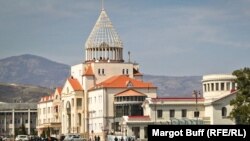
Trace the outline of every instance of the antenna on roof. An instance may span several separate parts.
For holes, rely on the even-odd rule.
[[[128,58],[129,56],[128,61],[130,64],[130,51],[128,51]]]
[[[101,0],[101,10],[104,10],[104,0]]]

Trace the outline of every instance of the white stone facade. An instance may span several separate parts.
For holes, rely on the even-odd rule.
[[[9,136],[15,137],[15,129],[17,129],[21,127],[22,125],[22,123],[25,127],[27,134],[32,134],[34,135],[36,131],[37,105],[36,103],[4,103],[0,102],[0,136],[4,136],[11,135]]]

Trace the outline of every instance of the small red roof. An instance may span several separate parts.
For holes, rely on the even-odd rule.
[[[76,78],[75,80],[73,77],[69,77],[71,78],[68,78],[68,80],[70,84],[75,91],[79,90],[79,91],[84,89],[82,87]]]
[[[88,65],[86,69],[85,67],[85,71],[83,75],[89,76],[93,76],[94,75],[91,65]]]
[[[137,120],[144,121],[149,121],[150,119],[150,117],[148,116],[128,116],[128,120],[132,121],[130,120],[139,121]]]
[[[126,90],[120,93],[114,95],[117,97],[124,96],[146,96],[146,95],[140,92],[130,89],[129,89],[127,90]]]
[[[118,76],[114,76],[96,85],[98,88],[98,86],[102,87],[117,88],[133,87],[134,88],[155,88],[152,83],[143,82],[139,80],[131,78],[125,75],[120,75]]]
[[[62,87],[57,87],[56,90],[58,91],[59,95],[61,95],[62,89]]]

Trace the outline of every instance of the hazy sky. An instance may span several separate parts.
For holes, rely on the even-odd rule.
[[[105,9],[124,44],[124,59],[127,60],[127,52],[131,51],[132,60],[140,64],[140,69],[142,73],[147,74],[178,76],[201,75],[215,73],[230,73],[234,70],[244,67],[250,67],[250,0],[137,0],[105,0]],[[100,0],[0,0],[0,59],[11,56],[25,54],[32,54],[42,56],[55,61],[71,65],[74,65],[84,61],[84,44],[94,25],[100,13],[101,5]]]

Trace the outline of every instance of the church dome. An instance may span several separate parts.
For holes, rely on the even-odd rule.
[[[100,47],[105,44],[111,47],[118,47],[122,48],[122,42],[120,39],[120,38],[114,28],[111,21],[110,20],[105,10],[102,10],[98,19],[91,33],[86,42],[85,47],[87,48]]]
[[[123,61],[122,52],[123,45],[121,40],[118,34],[112,24],[105,10],[102,10],[98,19],[87,40],[85,44],[86,57],[86,61],[98,61],[121,62]]]

